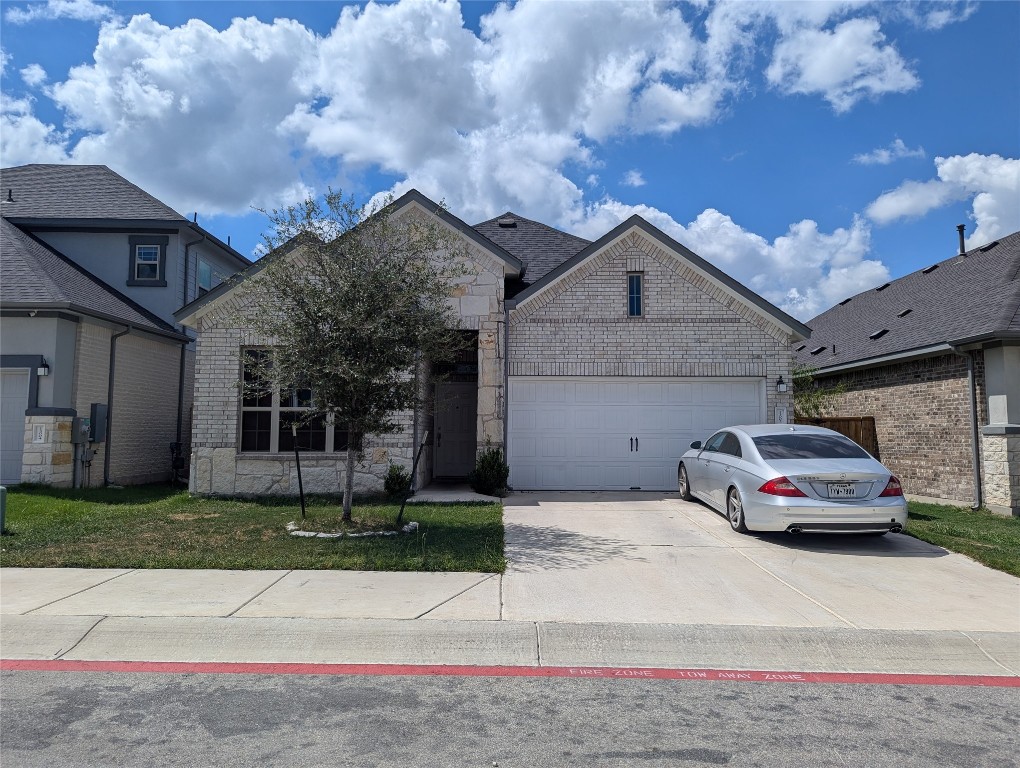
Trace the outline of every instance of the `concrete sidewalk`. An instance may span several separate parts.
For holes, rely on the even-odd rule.
[[[1019,676],[1020,672],[1020,634],[1014,632],[869,630],[843,627],[713,625],[657,623],[569,623],[501,620],[500,576],[491,574],[439,573],[372,573],[317,571],[241,571],[0,569],[0,656],[9,659],[54,659],[110,661],[266,662],[646,667]]]

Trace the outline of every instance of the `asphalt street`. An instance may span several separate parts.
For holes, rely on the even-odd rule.
[[[22,672],[2,673],[4,763],[13,766],[263,766],[456,766],[518,768],[549,766],[992,766],[1000,768],[1017,765],[1018,692],[1016,688],[573,679],[84,673]]]

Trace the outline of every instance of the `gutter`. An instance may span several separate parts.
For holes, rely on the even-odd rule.
[[[104,487],[111,485],[110,474],[113,413],[113,403],[115,376],[116,343],[119,338],[129,334],[133,328],[127,325],[124,330],[112,336],[110,342],[110,355],[108,377],[107,412],[107,421],[106,440],[104,451],[103,483]]]
[[[974,374],[974,360],[973,353],[961,351],[958,347],[953,347],[951,351],[967,360],[967,374],[970,393],[971,439],[974,491],[974,498],[973,509],[979,509],[983,504],[983,493],[980,468],[980,453],[976,381]]]

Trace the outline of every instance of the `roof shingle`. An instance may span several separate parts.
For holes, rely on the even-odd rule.
[[[950,258],[879,287],[856,295],[807,322],[812,331],[811,342],[803,349],[794,348],[795,361],[800,364],[820,369],[982,336],[1020,332],[1020,231],[987,245]],[[813,355],[810,351],[824,346],[823,352]]]
[[[508,211],[501,215],[476,225],[472,228],[526,264],[526,271],[518,286],[520,288],[534,283],[589,245],[590,241],[525,218]],[[514,222],[511,226],[500,225],[499,221]]]
[[[37,218],[67,219],[188,221],[182,215],[103,165],[32,164],[23,166],[0,169],[0,211],[4,217],[32,219]]]

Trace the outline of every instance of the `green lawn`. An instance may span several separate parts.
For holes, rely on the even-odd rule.
[[[950,550],[964,554],[988,566],[1020,577],[1020,518],[1000,516],[984,510],[975,510],[959,507],[909,502],[909,519],[906,532],[915,537]]]
[[[339,569],[396,571],[453,571],[502,572],[505,568],[502,511],[500,504],[407,505],[403,521],[418,521],[417,532],[386,537],[325,539],[291,537],[284,526],[291,521],[301,522],[297,499],[246,500],[197,498],[164,486],[141,486],[121,489],[61,490],[42,487],[22,487],[8,490],[7,534],[0,539],[0,566],[17,567],[215,568],[224,569]],[[309,497],[306,530],[393,530],[400,506],[381,501],[356,502],[353,510],[354,524],[348,528],[341,523],[339,498]]]

